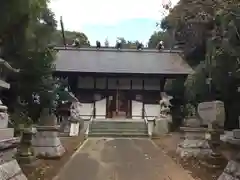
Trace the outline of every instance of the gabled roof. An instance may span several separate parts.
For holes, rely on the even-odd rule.
[[[179,56],[180,51],[172,50],[174,51],[164,50],[161,51],[145,49],[141,51],[136,50],[132,49],[122,49],[120,50],[107,48],[98,50],[91,48],[71,48],[63,49],[60,48],[57,55],[56,64],[56,71],[61,72],[85,72],[108,73],[118,73],[141,74],[180,74],[184,75],[189,74],[193,72],[192,68],[184,61],[180,55]]]

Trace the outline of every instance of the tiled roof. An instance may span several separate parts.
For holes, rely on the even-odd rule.
[[[98,50],[91,48],[84,48],[78,49],[74,48],[60,49],[57,55],[56,66],[56,71],[71,72],[85,72],[108,73],[120,73],[153,74],[189,74],[193,72],[192,68],[179,56],[180,51],[174,50],[171,51],[167,50],[163,50],[161,51],[145,49],[141,51],[136,50],[132,49],[123,49],[119,50],[108,48]]]

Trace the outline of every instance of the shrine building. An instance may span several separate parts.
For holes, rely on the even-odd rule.
[[[134,49],[125,49],[103,48],[99,49],[93,48],[70,48],[56,48],[58,51],[56,62],[56,69],[54,75],[58,77],[68,78],[68,82],[72,91],[82,104],[82,117],[87,119],[92,115],[97,119],[113,119],[118,118],[143,119],[144,115],[149,118],[153,118],[157,116],[159,112],[159,102],[161,98],[161,92],[164,92],[164,84],[168,78],[186,78],[188,74],[193,72],[192,68],[182,59],[180,50],[160,50],[162,51],[147,49],[140,50]]]

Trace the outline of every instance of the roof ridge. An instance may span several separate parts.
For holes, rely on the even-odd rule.
[[[160,50],[144,48],[142,50],[132,49],[119,49],[121,50],[114,48],[103,48],[105,47],[98,49],[96,49],[96,47],[83,48],[69,47],[55,47],[56,50],[67,51],[91,51],[98,52],[96,51],[103,52],[132,52],[149,53],[182,53],[182,50],[176,49],[163,49],[159,51]]]

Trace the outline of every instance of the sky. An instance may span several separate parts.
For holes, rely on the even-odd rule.
[[[127,40],[133,41],[137,40],[145,44],[147,43],[149,39],[153,32],[160,29],[155,24],[160,21],[166,15],[166,11],[163,10],[162,5],[168,2],[170,0],[51,0],[50,7],[56,15],[56,19],[59,21],[61,16],[63,17],[63,21],[65,30],[76,31],[82,32],[86,34],[89,39],[91,44],[95,45],[96,40],[99,40],[103,44],[106,38],[110,43],[110,45],[114,45],[116,41],[117,37],[123,37]],[[179,0],[172,0],[172,4],[175,5]]]

